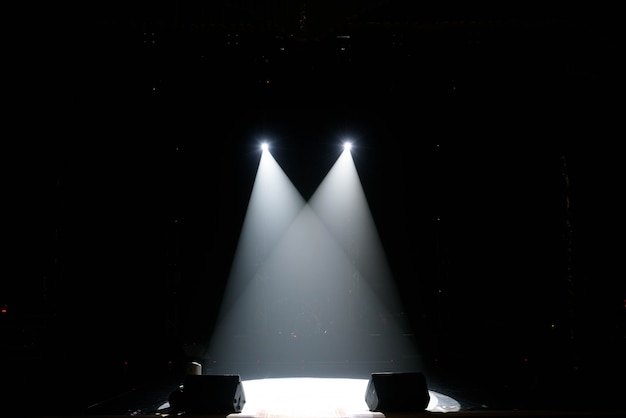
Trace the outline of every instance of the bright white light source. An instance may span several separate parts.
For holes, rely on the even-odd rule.
[[[351,142],[347,141],[345,142],[344,143],[344,150],[348,150],[348,151],[350,150],[352,145]]]
[[[264,141],[261,145],[261,149],[264,151],[267,151],[268,149],[268,144],[265,142]]]

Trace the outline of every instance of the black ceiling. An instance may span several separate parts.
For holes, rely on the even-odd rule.
[[[522,23],[552,23],[565,22],[587,24],[617,22],[616,7],[594,2],[497,2],[430,1],[382,0],[295,1],[275,0],[222,0],[224,1],[152,2],[148,1],[118,4],[107,2],[91,2],[74,10],[73,14],[80,13],[77,18],[85,22],[98,23],[159,24],[186,25],[202,27],[217,26],[245,26],[258,30],[271,30],[322,36],[327,33],[336,31],[350,25],[391,25],[395,24],[422,25],[461,23],[513,22]]]

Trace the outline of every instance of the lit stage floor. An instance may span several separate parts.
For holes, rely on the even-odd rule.
[[[242,385],[246,401],[240,413],[233,413],[228,416],[232,418],[285,418],[289,417],[306,418],[374,418],[385,417],[383,413],[370,411],[365,399],[366,390],[368,385],[368,379],[293,377],[291,378],[273,378],[242,380]],[[430,399],[426,411],[433,412],[455,412],[461,409],[461,404],[449,396],[429,390]],[[164,410],[169,408],[169,403],[165,403],[159,408]]]

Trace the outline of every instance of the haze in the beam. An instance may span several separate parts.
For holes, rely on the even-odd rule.
[[[354,264],[354,269],[377,294],[379,298],[386,300],[385,306],[397,306],[399,300],[394,298],[395,294],[392,275],[369,208],[351,152],[347,148],[340,156],[309,201],[309,204]]]
[[[358,300],[362,307],[361,315],[364,320],[376,318],[377,324],[369,323],[370,335],[368,340],[372,355],[376,355],[377,361],[392,360],[393,364],[387,364],[388,369],[409,370],[419,370],[423,367],[420,357],[412,326],[406,314],[381,242],[349,147],[346,147],[308,203],[339,245],[352,264],[352,273],[353,291],[357,288],[359,295]]]
[[[268,151],[264,151],[262,155],[220,312],[208,352],[211,371],[219,373],[236,373],[246,377],[273,376],[346,374],[346,370],[336,365],[361,364],[358,370],[350,369],[349,373],[367,377],[372,371],[407,369],[413,353],[406,343],[397,315],[398,306],[391,290],[389,271],[349,152],[342,154],[312,198],[311,206],[306,204]]]
[[[235,308],[241,300],[242,295],[246,289],[253,281],[271,251],[305,204],[304,200],[292,184],[268,150],[264,146],[255,179],[231,268],[227,284],[221,305],[217,325],[225,325],[227,316],[238,312]]]

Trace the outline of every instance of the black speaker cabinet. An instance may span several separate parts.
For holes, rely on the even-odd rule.
[[[239,375],[186,375],[183,382],[179,399],[182,408],[186,413],[193,414],[221,414],[238,413],[242,411],[245,403],[245,395]]]
[[[424,411],[428,406],[430,398],[424,374],[420,372],[383,372],[379,373],[372,373],[366,389],[365,399],[370,411],[389,412],[411,412]]]

